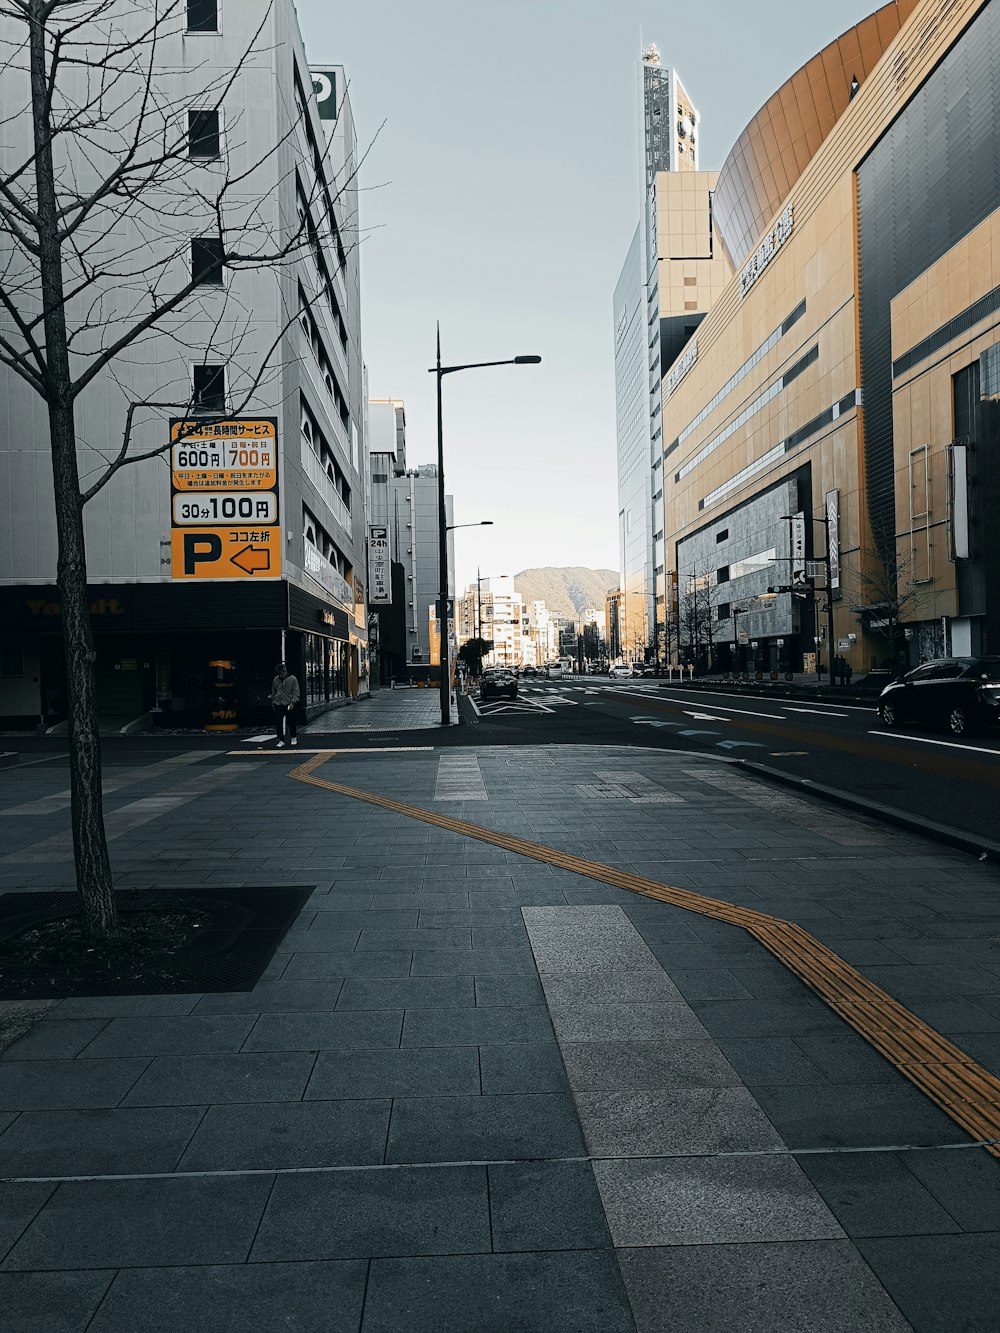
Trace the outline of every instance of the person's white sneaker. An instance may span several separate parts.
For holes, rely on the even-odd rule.
[[[297,746],[297,738],[293,737],[290,741],[290,745],[293,747]]]
[[[279,740],[277,742],[277,748],[284,748],[285,743],[283,741]]]

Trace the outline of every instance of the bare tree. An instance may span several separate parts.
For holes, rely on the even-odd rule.
[[[696,571],[687,576],[686,592],[680,597],[678,624],[680,646],[686,648],[699,665],[704,659],[711,667],[714,658],[716,587],[712,572],[700,574]]]
[[[300,311],[278,300],[277,333],[263,347],[236,275],[245,270],[280,269],[310,251],[319,271],[317,301],[347,255],[333,216],[333,200],[357,170],[354,162],[337,178],[326,157],[326,143],[313,147],[308,196],[289,219],[282,217],[273,184],[279,154],[274,144],[256,154],[230,93],[254,67],[272,78],[269,48],[270,0],[252,6],[251,37],[238,63],[224,72],[206,68],[196,104],[200,114],[226,111],[225,132],[210,170],[199,159],[193,130],[180,49],[186,16],[185,0],[0,0],[0,63],[5,87],[5,150],[0,178],[0,225],[5,233],[0,276],[0,362],[29,387],[46,408],[58,547],[57,574],[66,669],[73,844],[83,929],[88,935],[110,937],[119,929],[103,816],[94,645],[88,611],[84,507],[126,466],[159,456],[171,446],[163,415],[204,417],[187,381],[165,375],[157,392],[136,397],[131,387],[139,364],[146,374],[165,346],[184,351],[184,361],[223,362],[234,369],[225,417],[241,415],[273,374],[275,354]],[[116,391],[124,416],[118,444],[84,438],[77,423],[86,394]],[[300,100],[297,121],[308,123],[306,104]]]
[[[902,649],[904,622],[912,618],[920,603],[922,590],[915,580],[913,563],[909,556],[899,554],[895,541],[890,537],[889,541],[860,549],[851,571],[849,604],[852,610],[863,616],[868,629],[884,638],[888,644],[892,668],[898,668]]]

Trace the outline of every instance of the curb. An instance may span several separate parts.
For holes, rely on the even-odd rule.
[[[897,808],[861,798],[808,779],[801,779],[766,765],[743,759],[726,760],[768,781],[793,788],[801,794],[813,794],[829,802],[893,825],[913,834],[947,845],[982,859],[987,858],[1000,862],[1000,843],[929,820],[917,817]]]

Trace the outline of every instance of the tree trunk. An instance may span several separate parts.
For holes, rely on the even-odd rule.
[[[58,541],[58,579],[68,700],[71,816],[76,874],[83,932],[90,937],[110,938],[118,933],[118,918],[103,815],[102,772],[95,673],[95,653],[89,612],[83,520],[79,489],[74,422],[72,406],[50,403],[50,435]]]
[[[64,297],[60,229],[55,187],[47,82],[45,17],[39,0],[32,0],[30,8],[30,69],[37,197],[39,260],[47,369],[46,382],[58,547],[57,579],[60,598],[67,683],[72,829],[82,928],[88,936],[107,938],[118,933],[118,919],[103,817],[103,802],[94,663],[95,659],[87,593],[86,559]]]

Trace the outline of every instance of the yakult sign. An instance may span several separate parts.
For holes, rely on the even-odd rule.
[[[741,295],[745,297],[793,231],[793,206],[790,202],[771,230],[764,239],[741,274]]]

